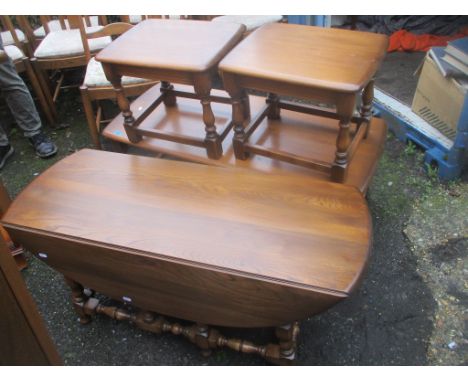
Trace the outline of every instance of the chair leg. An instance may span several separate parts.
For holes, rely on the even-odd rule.
[[[30,62],[38,80],[46,100],[48,102],[50,109],[55,111],[55,106],[53,101],[49,83],[46,79],[45,76],[45,72],[36,58],[32,58],[31,57]]]
[[[60,72],[60,76],[54,89],[54,93],[52,97],[52,102],[54,103],[56,102],[61,90],[62,90],[62,84],[64,80],[64,74],[61,70]]]
[[[99,137],[99,130],[97,124],[96,126],[96,121],[92,104],[88,89],[85,85],[80,86],[80,91],[83,105],[91,137],[95,148],[101,150],[102,148],[101,143]]]
[[[56,122],[56,114],[55,105],[50,106],[47,101],[36,75],[30,63],[29,59],[26,56],[23,60],[23,64],[29,80],[31,84],[37,98],[48,122],[51,127],[55,126]]]

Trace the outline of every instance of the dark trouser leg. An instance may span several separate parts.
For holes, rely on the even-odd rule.
[[[39,133],[42,126],[40,118],[33,100],[29,91],[21,77],[17,73],[11,60],[9,58],[7,62],[0,63],[0,89],[13,116],[17,124],[23,131],[26,137],[31,137]],[[8,140],[3,129],[0,126],[0,145],[4,145],[8,144]],[[0,49],[3,47],[0,42]]]

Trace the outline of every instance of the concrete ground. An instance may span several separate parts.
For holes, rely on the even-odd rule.
[[[463,365],[468,363],[468,346],[466,323],[468,300],[467,256],[468,250],[468,177],[465,172],[461,180],[442,185],[432,173],[427,174],[423,168],[423,153],[412,145],[406,145],[398,141],[389,133],[385,150],[367,196],[374,224],[372,257],[362,286],[351,298],[322,314],[301,322],[301,332],[298,355],[301,365]],[[116,322],[104,317],[97,317],[90,325],[80,326],[70,304],[70,294],[60,275],[36,259],[29,256],[29,267],[22,273],[66,365],[264,365],[264,361],[254,356],[243,355],[227,350],[216,351],[210,358],[203,358],[194,346],[183,339],[170,335],[157,336],[140,330],[125,322]],[[15,128],[11,133],[11,141],[17,152],[1,172],[1,178],[12,196],[17,195],[32,179],[61,158],[83,147],[91,147],[78,92],[69,90],[59,98],[62,127],[55,131],[48,130],[59,146],[59,154],[51,160],[37,159],[25,140]],[[413,73],[423,58],[423,54],[391,53],[377,76],[377,85],[410,105],[417,81]],[[266,330],[228,330],[230,334],[243,336],[260,342],[272,339],[272,331]]]

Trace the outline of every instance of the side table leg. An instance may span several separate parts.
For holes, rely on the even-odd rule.
[[[163,103],[168,107],[172,107],[176,105],[176,97],[173,93],[174,86],[168,82],[166,81],[161,81],[161,85],[160,92],[164,94],[164,98]]]
[[[88,324],[91,320],[91,316],[84,312],[83,307],[88,298],[84,292],[83,286],[75,281],[65,276],[64,277],[65,281],[70,288],[72,293],[72,300],[74,308],[77,313],[79,317],[79,322],[82,324]]]
[[[333,181],[341,183],[345,181],[347,173],[348,161],[348,155],[347,151],[351,142],[350,133],[350,129],[351,119],[353,115],[355,103],[355,94],[344,95],[339,98],[337,104],[337,112],[339,119],[339,131],[336,143],[336,147],[335,160],[331,169],[331,178]]]
[[[279,96],[273,93],[268,93],[268,96],[266,101],[269,105],[268,116],[267,114],[268,119],[272,119],[277,120],[275,119],[280,119],[280,108],[278,104],[279,100]]]
[[[242,101],[240,98],[236,98],[231,93],[232,101],[232,118],[234,126],[234,130],[233,145],[235,155],[237,159],[246,160],[248,157],[248,153],[249,152],[245,151],[244,144],[246,139],[244,127],[243,123],[244,121],[244,114],[243,110]]]
[[[248,91],[243,90],[242,93],[242,99],[243,115],[245,120],[246,120],[250,119],[251,115],[250,106],[249,96],[247,92]]]
[[[363,138],[367,138],[368,133],[371,119],[372,117],[372,106],[374,95],[374,80],[372,79],[366,86],[363,91],[362,96],[362,102],[360,110],[360,114],[362,118],[365,118],[368,122],[365,133]]]
[[[141,136],[137,134],[134,124],[135,124],[135,120],[132,112],[130,108],[130,104],[127,98],[125,97],[123,88],[121,82],[121,76],[114,73],[110,65],[103,64],[103,69],[105,73],[106,77],[111,83],[116,91],[116,95],[118,106],[121,111],[124,118],[124,126],[128,139],[133,143],[137,143],[141,141]]]
[[[208,73],[194,77],[194,88],[197,95],[200,98],[203,110],[203,120],[205,124],[205,130],[206,134],[205,139],[205,143],[208,157],[212,159],[219,159],[222,155],[222,147],[220,138],[216,130],[215,122],[215,118],[211,107],[210,94],[212,86],[211,78]]]
[[[239,87],[236,76],[230,73],[223,72],[222,77],[225,89],[229,94],[232,100],[232,120],[234,127],[233,147],[236,159],[246,160],[248,157],[248,153],[245,149],[244,145],[246,138],[244,127],[244,122],[250,115],[250,106],[248,103],[248,96],[245,90]]]

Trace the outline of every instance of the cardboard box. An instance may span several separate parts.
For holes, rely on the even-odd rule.
[[[457,127],[467,93],[467,89],[451,78],[445,78],[440,72],[437,66],[430,56],[427,55],[424,62],[413,101],[412,106],[413,111],[450,139],[454,140],[457,133]]]

